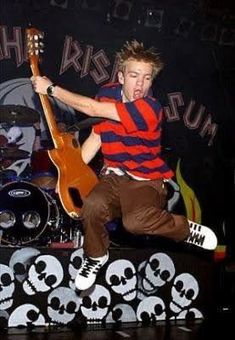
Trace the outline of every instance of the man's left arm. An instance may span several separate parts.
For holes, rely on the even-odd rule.
[[[99,150],[101,146],[101,140],[100,135],[94,132],[94,130],[93,129],[89,136],[82,145],[81,150],[81,154],[83,161],[87,164],[93,159]]]

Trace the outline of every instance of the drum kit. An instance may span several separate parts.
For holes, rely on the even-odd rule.
[[[4,144],[0,145],[0,243],[12,246],[18,246],[32,244],[47,246],[52,243],[65,243],[74,240],[74,235],[78,235],[77,231],[80,227],[80,222],[72,220],[64,211],[55,190],[57,180],[55,167],[50,160],[46,150],[41,150],[33,152],[31,156],[29,152]],[[25,127],[30,126],[39,121],[40,117],[38,112],[30,108],[18,105],[0,105],[0,125],[17,126]],[[5,160],[19,160],[28,158],[31,157],[31,162],[32,175],[25,180],[16,176],[14,171],[1,166]]]

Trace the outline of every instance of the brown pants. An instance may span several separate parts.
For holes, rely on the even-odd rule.
[[[163,236],[178,241],[184,240],[189,234],[189,228],[187,220],[185,216],[171,214],[165,210],[167,190],[163,180],[139,181],[131,179],[126,176],[118,176],[114,174],[102,176],[99,182],[84,201],[82,212],[84,235],[84,251],[87,256],[94,257],[102,256],[106,253],[109,246],[109,235],[107,230],[105,224],[115,218],[122,217],[123,225],[125,229],[134,234],[143,234]]]

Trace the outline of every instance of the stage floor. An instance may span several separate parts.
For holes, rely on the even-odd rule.
[[[147,325],[125,324],[112,326],[108,326],[107,328],[95,326],[84,328],[75,328],[73,329],[66,327],[54,329],[49,329],[45,327],[38,327],[31,330],[12,328],[4,331],[0,336],[2,340],[69,340],[77,339],[82,340],[103,340],[108,339],[118,340],[122,339],[139,340],[147,339],[152,340],[206,340],[211,339],[215,340],[219,339],[228,340],[233,338],[234,329],[232,329],[235,318],[235,315],[224,311],[213,315],[209,318],[202,321],[195,321],[191,323],[183,321],[179,321],[176,323],[167,323],[166,321],[158,322],[154,325]]]

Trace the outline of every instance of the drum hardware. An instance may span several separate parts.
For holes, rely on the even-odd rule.
[[[31,182],[36,185],[40,187],[40,188],[49,192],[55,189],[57,181],[57,172],[56,168],[50,159],[47,150],[43,149],[39,150],[32,153],[31,162],[32,175]]]
[[[30,153],[28,151],[19,149],[15,147],[0,147],[0,158],[10,159],[15,160],[21,159],[25,159],[30,157]]]
[[[80,231],[82,222],[73,220],[65,213],[56,193],[50,194],[30,182],[22,181],[13,181],[7,183],[0,188],[1,203],[0,204],[0,225],[1,243],[13,246],[18,246],[30,244],[38,246],[45,246],[65,248],[76,248],[81,242]]]
[[[1,185],[5,184],[13,179],[15,180],[17,178],[17,174],[16,171],[13,170],[3,169],[0,168],[0,185]]]
[[[25,106],[19,105],[0,105],[0,123],[9,124],[9,125],[26,126],[31,126],[35,123],[39,121],[40,121],[40,115],[38,112],[31,108]]]
[[[72,226],[69,231],[69,234],[67,230],[62,231],[59,241],[55,239],[55,240],[52,241],[49,246],[52,248],[58,248],[62,249],[73,248],[80,248],[83,244],[83,238],[81,230],[81,225],[79,228],[78,226],[76,227]],[[73,222],[75,221],[73,220],[72,220]]]
[[[53,230],[58,229],[59,225],[59,209],[54,199],[48,194],[42,191],[42,190],[31,183],[23,181],[19,181],[17,182],[11,182],[4,185],[0,190],[1,199],[0,208],[0,229],[2,232],[2,243],[14,245],[22,245],[34,242],[34,241],[38,242],[42,234],[43,236],[49,227]]]

